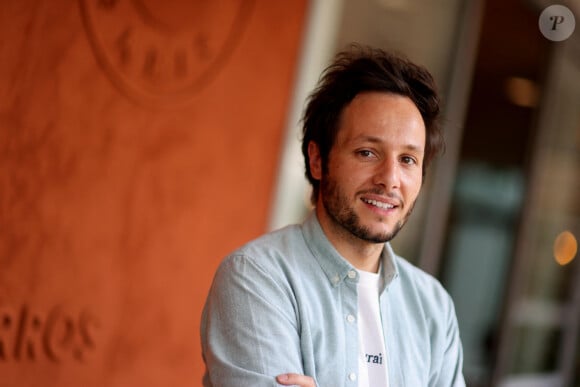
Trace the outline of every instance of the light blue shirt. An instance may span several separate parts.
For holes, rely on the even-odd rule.
[[[357,294],[358,274],[354,267],[338,253],[326,237],[315,215],[311,214],[303,224],[290,226],[263,236],[239,249],[224,260],[217,271],[204,308],[201,324],[201,342],[206,371],[202,385],[215,387],[276,386],[275,375],[291,372],[312,376],[320,387],[357,386],[358,367]],[[452,300],[437,280],[395,255],[387,242],[381,256],[383,285],[380,296],[380,303],[390,387],[436,387],[465,386],[462,371],[462,349]]]

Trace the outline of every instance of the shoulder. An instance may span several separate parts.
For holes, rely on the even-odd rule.
[[[417,285],[426,286],[430,288],[435,288],[439,290],[445,291],[442,286],[438,279],[408,261],[400,256],[396,256],[396,261],[399,275],[403,281],[410,281]]]
[[[290,249],[291,245],[303,241],[303,238],[300,225],[290,225],[267,233],[247,243],[234,251],[231,255],[256,255],[278,253],[282,252],[283,253]]]
[[[221,261],[216,272],[215,280],[226,284],[234,278],[246,282],[270,280],[278,281],[287,277],[291,271],[299,269],[301,265],[296,265],[294,261],[304,256],[295,252],[302,250],[305,243],[299,225],[290,225],[263,235],[247,243],[229,254]]]
[[[283,261],[288,260],[292,253],[304,243],[300,225],[291,225],[265,234],[249,242],[230,253],[222,262],[227,262],[233,260],[249,260],[258,265],[266,267],[277,266]]]
[[[453,303],[449,294],[438,279],[430,274],[415,266],[403,258],[396,256],[399,278],[399,285],[406,297],[412,297],[424,307],[429,309],[433,308],[441,310],[441,306],[453,309]]]

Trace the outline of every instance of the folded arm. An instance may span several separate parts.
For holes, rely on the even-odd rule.
[[[291,289],[284,281],[274,278],[251,259],[244,256],[235,256],[227,259],[218,269],[204,309],[201,327],[201,336],[203,355],[206,365],[205,386],[235,387],[242,386],[278,386],[276,376],[289,373],[304,374],[300,346],[299,324]],[[295,377],[291,376],[288,380],[295,385],[306,387],[311,385],[294,383]]]

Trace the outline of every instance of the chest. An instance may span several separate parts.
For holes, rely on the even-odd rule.
[[[357,286],[355,282],[343,284],[339,286],[305,290],[297,293],[301,347],[305,373],[315,376],[319,386],[357,386],[359,376],[359,329],[363,329],[359,317],[359,303]],[[389,371],[390,385],[427,385],[430,367],[433,360],[429,327],[429,321],[425,320],[415,305],[405,305],[388,293],[381,296],[379,302],[379,310],[384,337],[385,353],[379,358],[372,357],[371,361],[383,361]]]

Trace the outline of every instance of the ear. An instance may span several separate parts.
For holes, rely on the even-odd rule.
[[[317,180],[320,180],[322,176],[322,164],[319,146],[316,142],[310,141],[308,145],[308,149],[309,161],[310,172],[313,178]]]

